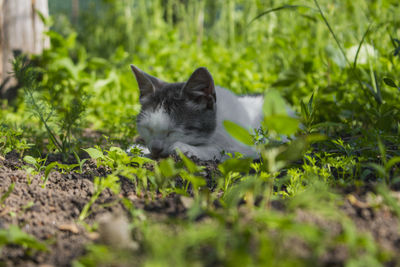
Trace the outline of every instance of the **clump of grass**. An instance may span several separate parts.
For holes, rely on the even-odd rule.
[[[5,155],[10,152],[14,151],[18,153],[21,158],[22,156],[26,150],[27,150],[34,145],[27,142],[29,141],[24,137],[23,132],[21,129],[17,129],[13,127],[10,123],[0,121],[0,155]]]
[[[47,88],[45,83],[41,81],[43,73],[29,63],[25,57],[21,56],[16,58],[13,62],[13,68],[15,76],[21,85],[24,92],[24,98],[31,114],[37,118],[45,128],[51,144],[58,152],[62,154],[64,159],[74,150],[74,138],[73,133],[78,127],[78,123],[86,108],[86,100],[84,92],[74,97],[70,103],[62,103],[65,105],[60,105],[61,103],[54,102],[54,99],[46,98],[43,92],[50,92],[56,88]]]
[[[0,248],[6,245],[13,245],[22,246],[28,255],[29,255],[36,251],[47,251],[47,246],[41,242],[37,240],[34,236],[28,234],[23,231],[16,225],[11,225],[6,229],[0,229]]]

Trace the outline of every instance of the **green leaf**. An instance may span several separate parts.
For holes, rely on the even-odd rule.
[[[25,156],[23,159],[26,163],[31,164],[35,166],[38,164],[37,160],[31,156]]]
[[[378,193],[383,197],[384,201],[394,213],[396,213],[397,216],[400,217],[400,206],[397,199],[392,196],[388,187],[382,184],[377,187],[377,189]]]
[[[386,171],[384,167],[378,164],[374,163],[370,163],[366,164],[366,165],[372,168],[376,171],[378,172],[378,174],[382,176],[382,178],[386,176]]]
[[[386,77],[386,78],[383,79],[384,83],[389,86],[394,88],[398,88],[398,87],[395,82],[391,79]]]
[[[251,146],[254,144],[253,141],[253,139],[248,130],[247,130],[243,127],[233,122],[225,120],[223,123],[225,130],[235,139],[246,145]]]
[[[81,166],[80,167],[84,165],[84,163],[89,159],[84,159],[80,161],[78,165],[77,163],[77,166]]]
[[[278,134],[289,135],[295,134],[294,133],[298,130],[299,122],[297,119],[283,115],[275,115],[273,116],[266,117],[265,116],[263,124],[268,128],[266,129],[274,131]]]
[[[394,157],[390,159],[387,163],[385,167],[386,171],[390,171],[391,168],[396,164],[400,163],[400,157],[398,156],[396,157]]]
[[[309,117],[309,112],[307,107],[303,101],[300,101],[301,107],[301,112],[304,120],[308,121]]]
[[[286,105],[285,101],[279,93],[278,91],[274,90],[270,90],[265,93],[264,97],[263,110],[264,117],[267,117],[275,115],[287,115],[287,108],[286,110],[287,105]]]
[[[309,142],[308,137],[298,137],[288,145],[286,149],[281,153],[278,155],[277,159],[280,160],[289,161],[293,161],[302,158],[304,154],[309,146]]]
[[[331,122],[327,121],[327,122],[318,123],[311,126],[311,129],[313,129],[326,128],[331,127],[341,127],[345,125],[341,123]]]
[[[82,149],[87,152],[92,159],[104,158],[103,152],[97,149],[93,148],[90,148],[86,149]]]
[[[168,158],[163,160],[159,163],[159,169],[162,175],[166,177],[171,177],[177,174],[179,172],[175,169],[174,162],[171,158]]]
[[[117,175],[111,174],[110,173],[102,182],[104,187],[106,187],[110,189],[114,194],[118,194],[120,190],[120,186],[118,182],[119,181],[119,177]]]
[[[132,158],[131,162],[133,163],[137,163],[139,166],[140,168],[143,164],[148,163],[154,163],[155,161],[149,158],[141,157],[134,157],[136,158]]]
[[[51,171],[56,167],[58,163],[57,162],[54,162],[50,163],[50,164],[46,166],[44,176],[45,174],[45,178],[47,181],[47,178]]]
[[[309,144],[313,144],[314,143],[323,141],[328,139],[326,135],[315,133],[317,134],[311,134],[306,136],[306,139]]]
[[[235,158],[231,158],[226,160],[218,166],[219,170],[221,171],[223,175],[227,175],[230,172],[235,172],[248,173],[250,169],[250,165],[252,164],[253,160],[250,158],[240,158],[242,159]]]
[[[79,76],[79,68],[73,63],[72,59],[68,58],[69,57],[65,57],[63,58],[62,58],[55,60],[53,64],[56,68],[65,69],[71,76],[74,80],[78,80]]]
[[[200,187],[205,186],[207,184],[205,178],[201,176],[197,176],[190,174],[186,173],[182,173],[181,175],[182,179],[183,179],[191,183],[192,183],[193,187],[196,189]]]
[[[15,186],[15,185],[14,181],[13,184],[12,182],[5,193],[4,192],[0,199],[0,204],[2,204],[9,196],[12,192]]]
[[[202,168],[198,166],[191,160],[187,157],[180,151],[179,150],[179,155],[187,169],[188,169],[189,173],[194,173],[202,170]]]
[[[111,146],[113,147],[110,147],[109,151],[111,151],[121,154],[126,154],[126,152],[119,147]]]
[[[313,112],[313,101],[314,93],[313,93],[310,98],[308,104],[308,110],[310,113],[311,115]]]
[[[243,197],[246,193],[249,193],[254,194],[257,189],[261,188],[261,179],[257,179],[257,178],[258,177],[255,176],[251,177],[244,177],[236,184],[228,188],[228,189],[223,196],[224,203],[225,202],[228,206],[229,207],[236,207],[238,203]]]
[[[12,245],[19,245],[28,248],[42,251],[46,251],[47,247],[42,243],[38,241],[35,237],[28,234],[24,232],[16,225],[9,225],[11,226],[7,229],[9,230],[3,229],[0,230],[0,239],[2,240],[6,239],[6,243]]]

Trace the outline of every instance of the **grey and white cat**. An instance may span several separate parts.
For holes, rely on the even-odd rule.
[[[186,82],[168,83],[150,75],[131,65],[132,70],[136,78],[140,91],[141,110],[137,118],[137,127],[139,134],[151,152],[153,158],[164,157],[179,150],[190,157],[194,156],[202,160],[224,160],[223,152],[239,152],[245,156],[254,158],[258,157],[256,151],[252,148],[244,145],[233,139],[224,129],[223,121],[227,120],[232,121],[248,129],[261,127],[263,96],[237,96],[225,89],[214,85],[213,79],[207,68],[201,67],[195,70]]]

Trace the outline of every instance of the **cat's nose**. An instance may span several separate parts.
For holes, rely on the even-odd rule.
[[[159,157],[157,156],[161,156],[160,155],[163,150],[163,146],[162,141],[158,140],[156,140],[152,142],[150,148],[152,156]]]

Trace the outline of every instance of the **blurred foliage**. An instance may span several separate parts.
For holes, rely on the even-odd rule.
[[[36,251],[47,251],[47,246],[39,241],[33,236],[28,234],[23,231],[16,225],[11,225],[6,229],[0,229],[0,249],[6,245],[21,245],[25,250],[25,254],[29,255]]]
[[[126,199],[120,199],[132,216],[132,238],[140,244],[137,250],[128,252],[104,245],[89,245],[87,255],[73,263],[78,266],[116,265],[134,261],[145,266],[173,265],[280,266],[311,266],[320,264],[324,256],[338,246],[343,246],[348,254],[344,264],[351,266],[376,266],[396,258],[373,241],[371,236],[358,231],[353,223],[338,208],[345,200],[341,190],[359,189],[373,181],[381,185],[376,190],[395,214],[399,214],[399,206],[389,192],[399,187],[400,82],[399,77],[400,4],[394,0],[320,1],[202,0],[110,0],[82,1],[79,16],[70,21],[70,14],[58,13],[56,2],[51,2],[53,20],[48,20],[51,48],[30,59],[30,69],[36,73],[34,80],[25,85],[31,88],[32,96],[43,104],[35,110],[54,118],[48,120],[54,139],[50,137],[42,119],[33,113],[30,98],[21,93],[13,103],[2,102],[0,113],[0,156],[13,151],[40,157],[29,162],[43,163],[43,155],[54,150],[54,142],[68,137],[68,149],[60,151],[66,154],[74,153],[78,163],[52,165],[63,171],[82,171],[83,163],[76,154],[83,150],[96,162],[110,171],[106,177],[96,177],[94,194],[81,213],[80,219],[85,221],[102,190],[112,190],[117,196],[120,190],[119,177],[125,177],[134,183],[137,195],[152,198],[178,195],[187,208],[187,218],[156,220],[145,216]],[[212,190],[205,179],[203,169],[184,156],[177,162],[169,158],[157,162],[141,157],[137,148],[131,156],[123,151],[136,138],[135,117],[140,109],[137,85],[128,67],[132,63],[151,74],[167,81],[185,81],[196,67],[205,66],[210,70],[216,83],[239,94],[260,93],[265,95],[263,127],[253,134],[228,121],[224,125],[234,137],[246,144],[256,143],[262,158],[258,163],[235,155],[218,166],[218,172],[214,173]],[[340,231],[335,231],[315,222],[299,221],[298,217],[301,212],[321,218],[326,225],[336,224]],[[293,118],[286,109],[286,105],[291,105],[299,118]],[[277,200],[285,207],[280,211],[270,207]],[[34,171],[43,173],[47,168],[40,163]],[[103,136],[103,143],[94,140],[93,136]]]

